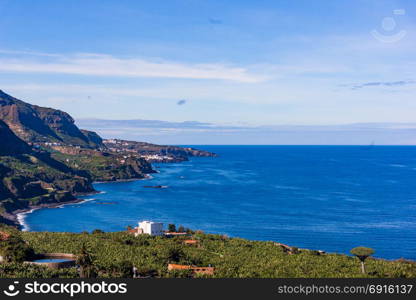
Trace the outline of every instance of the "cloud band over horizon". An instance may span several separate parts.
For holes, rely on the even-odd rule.
[[[189,144],[238,145],[416,145],[416,123],[364,123],[320,126],[292,125],[258,126],[252,126],[220,125],[193,121],[181,122],[173,122],[154,120],[113,120],[91,119],[79,119],[75,122],[82,128],[95,131],[105,138],[118,138],[162,144],[180,144],[185,145]]]

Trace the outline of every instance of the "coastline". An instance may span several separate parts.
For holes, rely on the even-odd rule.
[[[32,213],[37,210],[45,208],[60,208],[67,205],[76,204],[76,203],[80,204],[88,202],[92,200],[94,200],[94,198],[90,198],[92,199],[76,199],[72,201],[63,202],[50,205],[43,205],[33,206],[32,208],[23,210],[19,210],[15,212],[14,213],[20,230],[23,231],[30,231],[30,227],[28,225],[25,221],[27,215]],[[93,193],[96,194],[98,193]]]
[[[85,199],[81,199],[77,198],[75,199],[70,201],[53,203],[47,203],[36,205],[30,206],[27,208],[23,209],[19,209],[3,215],[3,217],[7,219],[13,223],[17,226],[19,230],[24,231],[23,229],[27,227],[27,223],[26,225],[24,221],[26,215],[31,213],[36,210],[44,208],[57,208],[61,206],[66,205],[78,203],[85,201]],[[92,195],[97,194],[96,191],[95,193],[85,194],[88,195]]]
[[[149,175],[150,174],[145,174],[143,178],[137,178],[123,179],[119,179],[111,181],[94,181],[93,184],[102,184],[109,183],[126,182],[130,182],[135,181],[146,180],[153,179],[153,176]],[[155,173],[158,173],[156,170]]]
[[[77,198],[70,201],[63,202],[49,203],[45,203],[37,205],[30,206],[24,209],[20,209],[7,213],[3,214],[3,217],[18,227],[19,230],[24,231],[29,231],[29,227],[25,221],[26,215],[27,215],[37,210],[45,208],[58,208],[67,205],[87,202],[92,199],[83,199]],[[113,181],[98,181],[92,182],[95,184],[100,184],[122,182],[130,182],[135,181],[152,179],[153,177],[151,175],[145,174],[145,177],[141,178],[122,179],[118,179]],[[95,191],[90,193],[80,194],[74,196],[86,196],[104,193],[100,191]]]
[[[27,217],[25,221],[33,228],[28,230],[36,230],[36,226],[40,230],[44,230],[42,224],[42,217],[40,216],[47,215],[52,215],[55,213],[63,215],[66,210],[71,211],[75,205],[77,210],[87,210],[97,201],[92,201],[91,203],[87,203],[87,205],[83,206],[75,204],[72,206],[66,206],[63,211],[45,211],[37,212],[33,215]],[[326,243],[322,244],[318,239],[317,246],[311,246],[307,244],[304,244],[304,239],[295,241],[287,238],[277,237],[267,237],[267,239],[271,239],[276,241],[280,241],[289,245],[295,245],[303,248],[314,249],[321,249],[328,252],[345,253],[347,254],[350,247],[349,246],[345,247],[340,250],[338,249],[334,250],[327,247]],[[137,181],[137,184],[124,183],[126,184],[114,184],[116,192],[118,189],[122,192],[132,186],[138,185],[139,186],[147,185],[152,185],[153,181],[141,181],[147,178],[134,178],[136,179],[116,180],[119,182],[132,182]],[[246,238],[252,240],[265,240],[258,233],[252,234],[250,236],[246,236],[245,233],[241,232],[237,234],[226,231],[224,230],[225,235],[226,233],[231,237],[239,237]],[[382,258],[392,260],[402,257],[409,259],[415,256],[411,255],[404,255],[406,254],[400,255],[387,255],[380,253],[376,253]],[[175,178],[175,180],[179,180],[179,175],[183,175],[181,173],[172,172],[173,176],[166,177],[162,176],[163,180],[160,181],[161,185],[166,180],[170,178]],[[99,200],[105,201],[109,199],[113,200],[112,194],[107,196],[103,195],[104,196],[81,197],[84,198],[90,198],[94,197],[103,198]],[[100,186],[95,184],[95,190],[107,190],[107,185]],[[288,183],[284,182],[280,183],[279,181],[279,187],[275,188],[279,191],[281,191],[281,186],[287,187]],[[223,231],[213,228],[206,230],[213,233],[223,232]],[[171,171],[171,168],[165,164],[161,164],[160,167],[161,167],[160,171],[165,174],[164,167],[167,166]],[[367,245],[367,244],[359,241],[357,242],[353,241],[351,245]],[[117,181],[113,180],[115,181],[94,182],[97,183],[115,183]],[[187,168],[183,168],[183,174],[188,174]],[[169,190],[168,192],[160,193],[164,198],[166,194],[170,194]],[[39,226],[34,224],[30,224],[32,220],[38,222]],[[201,228],[196,226],[185,224],[186,226],[190,226],[190,228]],[[156,174],[150,174],[158,179],[160,177]],[[174,222],[180,222],[173,218],[168,218]],[[326,233],[322,230],[323,233],[318,233],[325,237]],[[108,189],[108,193],[112,193],[113,189]],[[180,164],[175,167],[181,169]],[[69,213],[69,217],[65,219],[71,220],[71,218]],[[52,225],[49,230],[54,230]],[[57,218],[57,224],[59,224],[59,218]],[[374,247],[378,250],[377,246],[369,245]],[[303,193],[306,194],[310,192],[306,191]],[[195,178],[199,174],[195,173]],[[186,180],[184,184],[189,184]],[[293,185],[294,186],[299,188],[298,185]],[[198,186],[201,184],[197,184],[194,186]],[[283,193],[287,193],[285,189]],[[383,226],[386,224],[382,223],[381,225]],[[345,198],[349,201],[350,198]],[[341,193],[342,197],[345,195]],[[307,236],[305,240],[309,239]],[[315,231],[317,231],[322,228],[317,228],[319,229]],[[252,175],[249,172],[248,175]],[[174,190],[172,189],[172,195]],[[148,192],[152,194],[152,191]],[[362,198],[356,198],[360,200]],[[48,230],[47,226],[45,230]],[[60,230],[62,228],[56,228]],[[214,162],[215,166],[217,164]],[[201,169],[206,169],[205,167]],[[154,193],[159,193],[158,191]],[[109,207],[108,205],[104,207]],[[111,211],[111,209],[106,209]],[[66,231],[67,229],[62,229]],[[103,229],[100,226],[99,228]],[[283,225],[287,225],[286,223]],[[93,229],[95,228],[91,228],[91,230]],[[78,230],[79,232],[82,230]],[[140,190],[136,191],[139,192]],[[174,195],[171,196],[174,197]],[[258,165],[253,165],[256,166]],[[189,175],[188,178],[189,180]],[[114,206],[109,206],[112,207]]]

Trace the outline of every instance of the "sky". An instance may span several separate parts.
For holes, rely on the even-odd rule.
[[[324,143],[357,144],[375,143],[386,144],[416,144],[414,125],[398,126],[397,123],[415,124],[416,100],[416,1],[363,0],[313,1],[304,0],[238,1],[193,0],[167,1],[88,0],[56,1],[0,0],[0,89],[18,98],[34,104],[61,109],[71,114],[80,125],[85,125],[107,137],[119,133],[126,138],[145,139],[155,142],[194,144],[198,141],[214,144],[226,143],[247,144],[320,144]],[[146,128],[146,120],[163,122],[163,127]],[[189,122],[208,124],[208,128],[193,128]],[[337,140],[328,131],[339,132],[339,125],[344,129]],[[372,123],[363,129],[355,124]],[[285,133],[288,126],[292,126],[289,133]]]

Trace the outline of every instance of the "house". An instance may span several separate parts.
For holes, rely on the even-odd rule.
[[[214,273],[215,268],[213,267],[199,267],[187,265],[169,264],[168,265],[168,269],[169,271],[176,270],[191,270],[194,274],[198,274],[213,275]]]
[[[138,230],[137,234],[148,234],[152,236],[162,236],[163,234],[163,223],[147,221],[143,221],[138,223],[138,225],[139,225],[137,229]]]
[[[137,227],[131,229],[127,229],[127,232],[134,235],[136,237],[141,234],[143,234],[143,230],[141,228]]]
[[[147,234],[153,236],[161,236],[164,234],[163,227],[163,223],[154,222],[148,221],[143,221],[138,223],[138,227],[130,228],[132,229],[127,229],[127,232],[136,236],[137,237],[138,235]]]
[[[184,239],[183,244],[188,245],[198,245],[198,240],[188,239],[189,240],[185,240]]]
[[[2,231],[0,231],[0,241],[4,241],[9,239],[10,238],[10,234],[6,232]]]

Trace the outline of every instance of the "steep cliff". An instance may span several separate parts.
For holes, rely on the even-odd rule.
[[[95,132],[79,129],[70,115],[63,111],[29,104],[13,97],[0,90],[0,213],[7,217],[10,212],[42,204],[57,203],[74,200],[77,194],[93,192],[92,181],[110,181],[145,178],[147,174],[155,172],[150,163],[155,155],[157,160],[176,161],[186,160],[190,156],[215,156],[215,154],[191,148],[185,148],[173,146],[162,146],[140,142],[125,141],[121,140],[105,141]]]
[[[89,132],[84,133],[76,126],[72,117],[68,114],[62,111],[50,108],[41,107],[24,102],[9,95],[0,90],[0,120],[4,121],[16,135],[25,141],[31,143],[56,143],[83,147],[88,148],[96,148],[103,147],[101,139],[95,133]]]
[[[17,209],[21,209],[44,203],[53,203],[74,200],[76,194],[93,192],[92,180],[88,173],[83,173],[73,169],[51,157],[50,153],[33,149],[26,143],[14,134],[8,126],[0,120],[0,213],[5,214]]]

